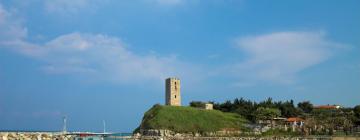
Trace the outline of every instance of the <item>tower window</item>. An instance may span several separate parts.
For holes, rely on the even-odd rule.
[[[174,97],[176,98],[176,94]]]

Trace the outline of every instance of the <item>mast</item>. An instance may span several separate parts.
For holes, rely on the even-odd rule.
[[[67,120],[66,116],[63,116],[63,132],[66,133],[67,131],[67,125],[66,127],[67,123],[66,125],[67,121]]]
[[[103,122],[103,133],[106,133],[106,124],[104,119]]]

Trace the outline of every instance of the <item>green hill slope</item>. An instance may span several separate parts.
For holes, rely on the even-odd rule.
[[[158,105],[154,105],[151,109],[146,112],[143,118],[142,122],[140,126],[141,129],[166,129],[171,130],[177,132],[212,132],[224,130],[245,130],[244,124],[248,122],[239,115],[231,113],[224,113],[220,111],[214,110],[205,110],[189,107],[164,106]]]

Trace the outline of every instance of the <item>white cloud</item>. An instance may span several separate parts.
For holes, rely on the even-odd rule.
[[[177,60],[176,57],[170,56],[142,55],[138,55],[129,50],[121,40],[117,38],[98,34],[90,34],[72,33],[70,34],[62,35],[42,45],[36,45],[28,43],[19,44],[16,47],[16,51],[20,52],[30,57],[41,61],[45,64],[41,69],[50,74],[72,74],[94,78],[96,80],[105,80],[113,82],[127,83],[131,83],[150,80],[162,80],[167,77],[172,76],[187,76],[189,77],[187,72],[191,71],[191,66]]]
[[[1,3],[0,4],[0,47],[6,47],[10,49],[18,50],[20,52],[25,54],[30,53],[35,55],[36,54],[35,50],[32,49],[32,47],[22,47],[25,46],[35,46],[35,44],[32,44],[25,41],[27,37],[27,29],[22,24],[22,20],[15,15],[14,12],[11,12],[7,10],[3,7]]]
[[[344,45],[332,42],[325,38],[325,32],[276,32],[268,34],[256,36],[242,37],[236,39],[236,46],[248,56],[246,60],[231,67],[234,73],[244,79],[248,79],[281,83],[292,83],[298,73],[310,67],[318,64],[328,59],[332,56],[332,49],[343,46]]]
[[[119,38],[98,34],[93,34],[73,33],[62,35],[42,44],[36,44],[26,41],[26,30],[17,20],[13,20],[14,16],[3,8],[0,6],[0,26],[0,40],[0,45],[6,47],[29,57],[45,63],[41,69],[50,74],[72,74],[95,78],[95,80],[106,80],[124,83],[129,83],[140,82],[150,80],[162,80],[166,77],[175,76],[193,78],[192,71],[195,67],[180,61],[175,56],[158,56],[151,53],[148,55],[139,55],[129,50],[123,42]]]
[[[122,82],[130,82],[151,79],[163,79],[168,76],[180,74],[178,70],[180,70],[178,66],[183,66],[175,57],[161,57],[153,55],[140,56],[135,54],[127,49],[125,45],[118,38],[101,35],[73,33],[58,37],[41,47],[43,54],[40,58],[49,65],[43,69],[50,73],[78,73],[82,74],[91,73],[91,75]]]
[[[13,13],[7,11],[0,3],[0,44],[1,42],[0,46],[5,46],[5,44],[8,44],[22,39],[26,37],[27,32],[26,28],[22,27],[21,24],[21,20],[15,17]]]
[[[0,5],[0,46],[7,46],[12,49],[25,55],[43,62],[45,65],[40,69],[52,74],[70,74],[83,75],[100,79],[129,83],[133,82],[157,79],[161,80],[165,77],[176,75],[176,76],[192,78],[200,76],[199,67],[179,61],[175,56],[161,56],[150,53],[147,55],[140,55],[128,49],[124,43],[119,38],[98,34],[72,33],[59,36],[43,44],[36,44],[26,41],[27,35],[26,29],[22,24],[21,20],[15,17],[13,13],[7,11]],[[240,80],[234,85],[242,87],[254,85],[255,81],[269,81],[279,83],[292,83],[299,72],[325,61],[331,57],[333,53],[332,48],[344,46],[343,44],[335,43],[326,38],[325,32],[277,32],[256,36],[240,37],[236,39],[236,45],[248,57],[243,61],[233,65],[225,72],[232,72],[232,76],[240,77]],[[211,74],[219,71],[207,71]],[[77,5],[82,5],[81,2]]]

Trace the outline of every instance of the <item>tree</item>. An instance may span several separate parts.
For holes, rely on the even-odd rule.
[[[225,102],[219,103],[214,103],[214,109],[216,109],[225,112],[229,112],[236,113],[246,118],[251,121],[255,122],[259,120],[270,120],[274,118],[279,116],[286,117],[299,117],[305,118],[306,124],[305,122],[304,132],[308,134],[333,134],[334,130],[338,130],[342,129],[346,134],[353,132],[353,126],[358,125],[360,126],[360,105],[358,105],[353,108],[327,109],[317,109],[313,108],[313,104],[309,101],[305,101],[298,103],[296,108],[293,100],[283,101],[273,101],[272,98],[267,98],[266,100],[259,102],[255,102],[241,98],[237,98],[232,101],[229,100]],[[201,104],[194,101],[191,106],[198,106],[194,104]]]
[[[314,117],[310,117],[306,119],[304,124],[306,125],[304,125],[305,131],[305,135],[314,135],[316,132],[318,123]]]
[[[200,108],[204,107],[205,105],[206,104],[200,101],[191,101],[190,104],[191,107]]]
[[[352,109],[347,108],[344,108],[340,109],[315,109],[311,112],[312,116],[316,119],[317,123],[317,125],[322,127],[325,132],[328,132],[329,135],[332,135],[334,131],[339,129],[342,128],[345,133],[346,134],[347,134],[352,131],[351,130],[353,125],[354,115],[354,111],[353,113]]]
[[[272,99],[273,98],[268,97],[270,98],[268,98],[264,101],[260,102],[258,105],[259,107],[270,108],[276,108],[275,104]]]
[[[313,104],[310,103],[310,101],[304,101],[299,103],[298,104],[298,108],[300,108],[303,112],[308,113],[310,113],[313,109]]]
[[[236,113],[245,117],[248,119],[253,121],[254,120],[252,114],[255,109],[253,104],[254,103],[249,100],[246,100],[242,98],[238,99],[237,97],[234,101],[233,106],[234,110],[232,112]]]
[[[360,105],[356,105],[358,106],[355,106],[353,110],[354,114],[354,115],[356,118],[357,119],[353,122],[356,122],[357,125],[360,125]]]
[[[279,105],[280,106],[279,108],[281,111],[282,116],[285,117],[295,117],[299,115],[300,113],[300,111],[296,108],[295,108],[293,100],[289,100],[291,101],[287,101]]]
[[[360,105],[356,105],[358,106],[355,106],[353,110],[355,114],[356,117],[360,119]]]
[[[259,109],[258,107],[254,113],[254,117],[255,115],[256,120],[267,120],[272,119],[281,115],[281,111],[279,109],[275,108],[269,108],[259,107]]]

